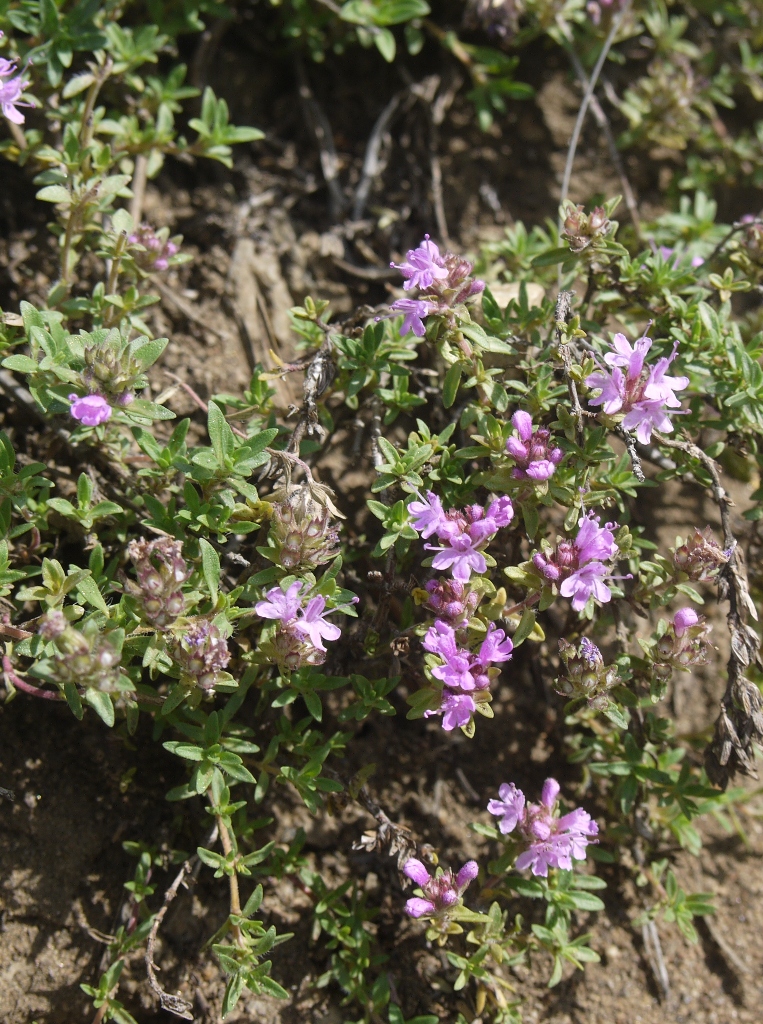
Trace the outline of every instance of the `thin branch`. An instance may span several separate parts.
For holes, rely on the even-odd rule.
[[[393,119],[401,102],[408,92],[407,88],[395,94],[389,101],[377,119],[370,134],[366,148],[361,178],[356,191],[352,214],[353,220],[357,221],[362,218],[373,182],[380,168],[379,154],[384,135]]]
[[[641,225],[635,195],[626,173],[624,164],[620,153],[608,118],[593,90],[592,90],[590,102],[591,112],[599,125],[605,138],[612,162],[619,176],[625,202],[631,218],[638,241],[642,241]],[[566,48],[576,75],[584,90],[588,91],[590,83],[578,56],[572,45],[571,34],[567,37],[570,45]],[[569,28],[559,17],[556,23],[568,34]]]
[[[136,155],[132,183],[132,188],[133,196],[130,203],[129,211],[135,228],[139,226],[142,216],[143,206],[147,182],[148,156],[143,153]]]
[[[11,685],[15,688],[21,691],[39,698],[55,701],[61,701],[65,699],[58,691],[46,690],[30,684],[25,681],[17,674],[11,661],[7,655],[2,655],[2,670],[3,680],[6,685]]]
[[[713,498],[719,508],[724,546],[728,560],[721,570],[718,579],[719,598],[729,600],[727,619],[731,640],[727,672],[727,684],[712,740],[705,752],[705,768],[712,782],[724,789],[737,772],[757,777],[754,765],[754,742],[763,738],[763,697],[757,687],[746,678],[745,671],[755,661],[759,661],[760,637],[745,621],[746,614],[757,620],[757,611],[750,595],[747,578],[731,523],[731,509],[733,503],[722,484],[718,464],[699,446],[689,441],[673,440],[654,432],[655,438],[661,445],[681,451],[700,462],[711,477]]]
[[[201,314],[196,311],[192,305],[157,277],[151,279],[150,287],[157,289],[164,298],[169,300],[188,320],[209,331],[221,340],[226,341],[228,337],[228,333],[220,330],[209,323]]]
[[[331,125],[325,113],[313,94],[302,62],[297,60],[296,68],[299,85],[299,95],[305,120],[319,149],[322,172],[329,192],[329,210],[331,218],[335,221],[339,219],[345,207],[345,201],[338,175],[338,159],[335,147]]]
[[[651,968],[663,1001],[667,1001],[670,995],[670,984],[669,977],[662,953],[660,940],[656,925],[652,919],[642,925],[642,936],[647,960]]]
[[[187,1020],[193,1020],[192,1004],[182,998],[166,992],[159,983],[156,977],[156,971],[160,969],[155,964],[154,957],[156,940],[159,928],[170,904],[176,896],[180,887],[193,870],[193,861],[196,857],[185,861],[172,884],[165,894],[162,906],[155,916],[148,936],[145,960],[149,984],[152,990],[159,998],[161,1007],[178,1017]]]
[[[754,218],[754,219],[735,222],[704,262],[704,266],[709,266],[723,250],[734,234],[750,226],[763,224],[763,218]]]
[[[165,374],[175,381],[179,387],[187,393],[200,409],[207,415],[210,408],[197,393],[194,389],[173,372],[165,369]],[[232,432],[237,436],[245,440],[248,439],[248,435],[235,426],[228,424]]]
[[[230,906],[230,914],[240,917],[242,912],[241,907],[237,874],[235,868],[229,876]],[[233,850],[229,831],[222,817],[216,814],[215,818],[219,832],[220,838],[226,858],[232,854]],[[234,940],[237,946],[241,947],[245,944],[239,925],[232,925],[232,932]]]
[[[601,51],[584,94],[570,141],[562,184],[560,206],[563,206],[567,198],[575,155],[583,124],[600,74],[608,54],[626,15],[630,8],[631,0],[623,0],[623,4],[613,21],[612,26]]]
[[[575,420],[577,424],[578,437],[582,438],[584,416],[577,390],[576,384],[571,375],[571,357],[568,344],[563,341],[563,334],[564,328],[569,319],[571,311],[571,304],[575,294],[570,291],[560,291],[557,298],[555,316],[557,346],[563,365],[563,370]]]
[[[630,458],[634,475],[639,482],[644,482],[646,478],[644,474],[643,469],[637,448],[636,440],[632,434],[621,425],[616,428],[616,433],[624,442]]]

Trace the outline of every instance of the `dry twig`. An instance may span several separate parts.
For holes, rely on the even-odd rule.
[[[712,782],[724,789],[737,772],[758,778],[754,766],[754,742],[763,738],[763,699],[757,687],[745,677],[745,672],[752,663],[759,660],[760,639],[756,631],[744,621],[747,614],[757,621],[757,611],[750,595],[746,573],[732,529],[730,511],[733,503],[722,485],[718,464],[693,442],[669,439],[655,432],[655,437],[661,445],[682,451],[702,464],[712,479],[712,496],[719,508],[724,546],[729,557],[718,577],[719,598],[729,600],[727,619],[731,639],[730,652],[727,668],[727,683],[713,737],[705,752],[705,767]]]

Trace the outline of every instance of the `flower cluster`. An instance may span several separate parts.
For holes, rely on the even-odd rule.
[[[419,897],[413,897],[407,900],[405,910],[408,915],[415,918],[440,915],[444,914],[458,903],[464,891],[477,876],[479,869],[475,861],[467,861],[455,876],[450,868],[439,872],[433,877],[422,862],[415,858],[411,858],[404,864],[403,873],[418,885],[423,895]]]
[[[468,620],[469,615],[475,611],[480,601],[479,593],[467,587],[464,583],[457,579],[441,579],[425,582],[425,590],[427,594],[426,607],[431,611],[441,620],[455,628],[463,627]]]
[[[568,240],[572,253],[581,253],[596,241],[603,240],[614,230],[614,225],[602,207],[595,207],[590,214],[585,214],[583,206],[568,203],[562,232],[562,236]]]
[[[198,687],[211,695],[220,681],[220,674],[227,668],[230,658],[227,642],[217,627],[207,619],[197,618],[179,640],[175,654],[181,669],[181,682]]]
[[[437,551],[432,561],[433,568],[437,570],[450,569],[454,578],[467,583],[472,572],[483,573],[487,570],[487,563],[482,552],[498,530],[511,522],[514,512],[511,500],[507,497],[502,497],[491,502],[487,509],[477,505],[468,506],[462,510],[452,509],[445,512],[438,496],[428,490],[426,498],[411,502],[408,507],[413,527],[425,539],[436,534],[442,546],[424,545],[427,549]]]
[[[487,696],[492,681],[500,671],[493,665],[510,660],[514,646],[504,631],[489,623],[487,634],[476,654],[459,645],[454,628],[441,620],[436,620],[433,626],[428,630],[423,642],[425,650],[440,657],[443,662],[431,669],[431,675],[445,686],[440,709],[426,711],[425,717],[442,714],[442,727],[447,731],[466,726],[477,709],[477,704],[483,702]]]
[[[559,650],[560,658],[565,667],[568,678],[558,680],[558,693],[573,699],[584,698],[592,709],[603,710],[610,704],[606,693],[620,680],[615,666],[606,666],[600,650],[594,643],[584,636],[577,647],[563,639],[559,639]]]
[[[407,250],[405,261],[400,264],[390,263],[391,267],[400,271],[404,279],[404,290],[416,289],[428,295],[427,299],[401,298],[391,304],[389,316],[404,315],[401,331],[403,335],[411,331],[419,338],[425,334],[424,318],[433,313],[444,313],[473,296],[482,292],[485,286],[483,281],[470,279],[473,266],[469,261],[451,252],[441,254],[438,246],[427,235],[416,249]]]
[[[519,437],[509,437],[506,442],[507,453],[514,459],[516,464],[512,474],[515,479],[531,479],[537,482],[548,481],[565,455],[560,448],[552,446],[550,432],[545,428],[534,428],[530,415],[523,411],[516,411],[512,417],[512,424]]]
[[[63,612],[50,609],[38,625],[38,634],[47,642],[54,642],[55,651],[50,662],[43,663],[50,669],[47,674],[59,684],[72,684],[79,688],[94,688],[103,692],[110,693],[118,691],[121,676],[120,667],[121,655],[119,650],[106,633],[101,633],[93,619],[85,621],[80,630],[70,624]]]
[[[341,628],[326,620],[326,599],[319,595],[309,599],[303,608],[303,600],[310,588],[308,584],[298,580],[291,584],[285,592],[279,587],[274,587],[267,591],[264,598],[254,606],[258,616],[278,622],[276,634],[272,642],[275,658],[282,670],[295,671],[303,665],[320,665],[325,661],[326,651],[323,640],[334,641],[341,636]]]
[[[727,563],[731,554],[730,550],[723,550],[713,536],[711,528],[707,526],[702,532],[696,526],[687,541],[676,548],[673,555],[674,566],[680,573],[684,573],[691,580],[703,582],[708,582],[716,577],[721,567]]]
[[[589,399],[589,404],[601,406],[606,415],[624,414],[623,427],[628,430],[635,430],[638,440],[645,444],[650,441],[652,429],[657,429],[667,433],[672,432],[673,427],[666,410],[680,408],[681,403],[674,393],[689,386],[689,377],[676,377],[667,375],[666,371],[677,355],[677,342],[670,356],[661,358],[654,366],[645,366],[645,357],[652,344],[651,338],[643,337],[632,347],[623,334],[618,333],[613,337],[612,350],[603,357],[610,370],[600,368],[585,379],[588,387],[599,390],[601,394]]]
[[[90,427],[99,425],[109,420],[112,414],[112,408],[108,401],[102,396],[97,394],[92,394],[81,397],[73,393],[67,397],[71,403],[70,415],[84,425]]]
[[[555,551],[538,552],[533,555],[532,562],[546,580],[559,586],[559,593],[564,597],[571,598],[573,610],[580,612],[592,594],[599,603],[607,603],[611,598],[611,591],[604,580],[611,577],[610,570],[604,563],[615,558],[618,548],[612,531],[617,528],[617,523],[608,523],[601,527],[599,517],[591,513],[580,518],[578,533],[574,541],[563,540],[559,542]]]
[[[17,63],[0,57],[0,108],[4,117],[14,124],[21,125],[25,120],[24,115],[19,111],[18,106],[29,106],[30,104],[22,103],[21,98],[28,83],[21,72],[19,72]],[[0,32],[0,38],[4,34]]]
[[[180,586],[190,577],[190,572],[182,555],[182,543],[166,535],[151,541],[143,539],[131,540],[126,551],[136,570],[137,584],[129,580],[124,581],[126,591],[137,599],[144,617],[149,624],[158,629],[167,629],[185,611],[185,599]]]
[[[572,859],[585,860],[587,845],[597,840],[598,826],[582,808],[578,808],[558,818],[554,813],[560,788],[559,783],[551,777],[544,782],[540,804],[527,803],[524,794],[512,783],[499,786],[499,799],[490,800],[487,808],[489,813],[499,818],[498,827],[503,835],[511,833],[516,829],[519,840],[525,847],[516,860],[516,869],[521,870],[530,867],[535,876],[547,877],[549,867],[572,870]]]
[[[659,678],[668,678],[673,669],[686,670],[695,665],[701,665],[707,662],[710,646],[706,638],[713,628],[691,608],[686,607],[676,612],[672,622],[668,624],[667,630],[658,641],[654,653],[655,671]]]
[[[262,549],[262,553],[286,570],[293,572],[314,568],[328,561],[335,556],[339,542],[338,528],[333,525],[330,510],[318,504],[311,496],[309,487],[305,485],[293,488],[285,499],[274,506],[270,532],[268,538],[268,547]]]
[[[162,229],[157,233],[149,224],[142,224],[127,238],[130,245],[136,247],[132,252],[133,257],[137,266],[146,273],[166,271],[169,267],[171,258],[179,253],[179,239],[170,240],[168,236],[168,229]]]

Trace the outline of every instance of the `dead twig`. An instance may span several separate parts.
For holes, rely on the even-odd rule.
[[[181,389],[186,392],[199,408],[202,411],[207,415],[209,411],[209,407],[194,389],[173,372],[165,369],[164,372],[167,376],[174,380]],[[231,431],[240,438],[247,440],[248,437],[246,433],[233,425],[229,424]]]
[[[646,957],[658,987],[662,1001],[667,1001],[670,995],[670,980],[664,960],[658,931],[654,921],[650,920],[642,924],[642,936]]]
[[[590,109],[605,138],[612,162],[620,179],[623,195],[638,241],[642,241],[641,224],[636,199],[625,169],[609,120],[593,90],[590,101]],[[568,42],[566,49],[577,77],[585,92],[589,89],[590,83],[581,62],[573,46],[573,39],[566,23],[558,16],[557,23]]]
[[[172,884],[165,894],[162,906],[155,916],[148,936],[145,962],[149,984],[153,992],[158,996],[161,1007],[176,1016],[186,1020],[193,1020],[192,1004],[180,997],[168,993],[162,988],[157,979],[155,971],[160,970],[155,963],[154,958],[156,940],[159,928],[170,904],[176,896],[181,885],[185,883],[186,877],[192,873],[193,867],[192,861],[199,859],[195,857],[185,861]]]
[[[745,672],[752,663],[759,660],[760,639],[756,631],[744,621],[747,614],[757,621],[757,611],[750,595],[746,573],[732,528],[730,510],[733,504],[722,484],[718,465],[701,447],[689,441],[669,439],[654,431],[658,444],[684,452],[701,463],[711,477],[711,491],[720,513],[723,541],[728,560],[721,570],[718,579],[719,599],[729,601],[727,620],[731,639],[729,659],[727,665],[727,684],[712,740],[705,752],[705,767],[711,781],[724,790],[737,771],[756,778],[754,742],[763,738],[763,699],[757,687],[745,677]]]
[[[353,220],[358,222],[362,218],[373,182],[380,170],[379,154],[384,136],[396,113],[402,101],[408,93],[408,89],[397,92],[388,102],[377,119],[373,127],[367,143],[362,171],[361,179],[356,190],[352,213]]]
[[[630,458],[634,475],[639,482],[644,482],[646,478],[644,474],[636,444],[636,440],[632,434],[621,425],[616,428],[616,432],[625,444]]]
[[[190,303],[157,277],[151,280],[151,287],[155,287],[165,299],[171,302],[182,315],[191,322],[214,334],[217,338],[224,341],[228,339],[228,333],[220,330],[209,323]]]
[[[139,226],[142,216],[143,206],[147,181],[148,159],[147,154],[141,153],[136,156],[131,186],[133,194],[129,210],[135,229]]]
[[[321,167],[329,194],[329,212],[333,221],[339,220],[345,206],[345,201],[338,175],[339,164],[330,123],[325,113],[313,94],[302,62],[297,60],[296,67],[299,95],[305,120],[319,150]]]
[[[564,205],[568,195],[573,165],[576,151],[585,118],[593,96],[602,69],[612,45],[625,17],[630,10],[631,0],[625,0],[614,19],[609,33],[605,41],[584,93],[569,145],[561,189],[560,206]],[[558,224],[561,231],[561,216]]]

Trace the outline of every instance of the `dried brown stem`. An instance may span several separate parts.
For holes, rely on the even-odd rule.
[[[166,992],[159,983],[156,977],[156,972],[159,968],[155,964],[154,957],[156,940],[159,928],[170,904],[176,896],[180,887],[193,870],[193,858],[184,862],[180,871],[165,894],[162,906],[155,916],[148,936],[145,960],[149,984],[152,990],[159,998],[161,1007],[178,1017],[187,1020],[193,1020],[192,1005],[184,999]]]
[[[242,913],[237,875],[235,870],[229,876],[230,906],[230,914],[240,917]],[[222,817],[216,814],[216,820],[222,846],[226,857],[230,855],[233,849],[229,832]],[[235,943],[240,947],[244,945],[244,940],[239,925],[232,925],[232,933]]]
[[[666,447],[680,450],[701,463],[711,477],[711,491],[720,513],[723,541],[729,559],[718,576],[719,598],[729,600],[727,619],[731,640],[727,672],[727,684],[712,740],[705,752],[705,768],[712,782],[724,789],[737,771],[758,778],[754,766],[754,742],[763,738],[763,699],[757,687],[746,678],[745,673],[752,662],[759,661],[760,640],[757,633],[744,621],[747,614],[757,621],[757,611],[751,598],[746,574],[731,524],[730,509],[733,503],[722,484],[718,464],[699,446],[689,441],[669,439],[655,432],[656,440]]]

